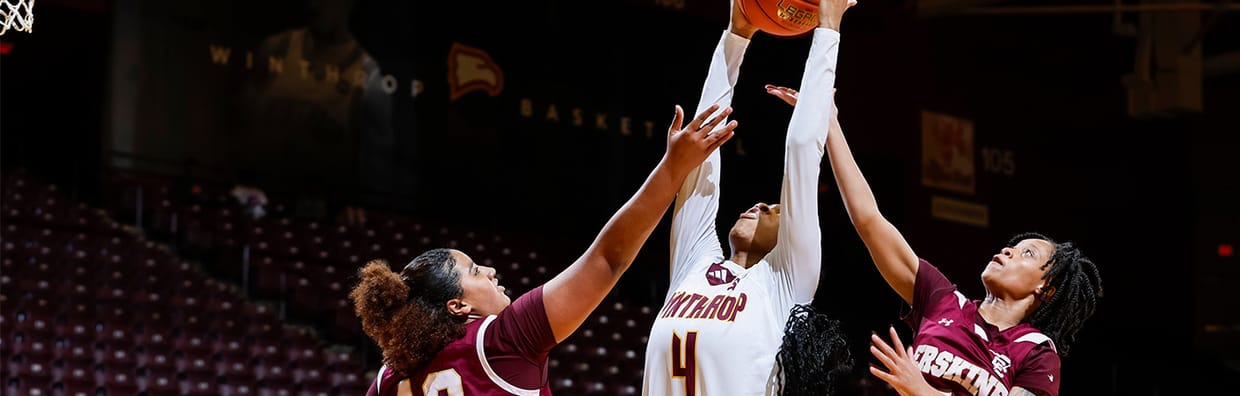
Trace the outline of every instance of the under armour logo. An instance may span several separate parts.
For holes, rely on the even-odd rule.
[[[937,323],[944,326],[951,326],[954,321],[955,320],[950,320],[946,318],[943,318]]]

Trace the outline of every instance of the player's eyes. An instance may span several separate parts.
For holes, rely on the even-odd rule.
[[[1024,255],[1032,257],[1032,251],[1029,249],[1027,249],[1024,251]]]

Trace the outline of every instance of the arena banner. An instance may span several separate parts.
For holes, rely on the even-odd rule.
[[[974,194],[976,185],[976,174],[973,123],[969,120],[929,111],[922,111],[922,154],[921,179],[924,186],[966,194]]]
[[[115,34],[114,65],[134,71],[132,80],[115,83],[112,149],[217,168],[254,177],[274,190],[299,191],[337,206],[382,196],[385,203],[405,206],[442,204],[483,205],[518,188],[527,190],[507,202],[516,204],[580,193],[560,181],[596,177],[639,179],[663,149],[663,136],[673,103],[688,106],[699,90],[706,56],[685,56],[684,42],[701,42],[693,53],[705,53],[727,20],[703,18],[698,3],[679,1],[621,1],[584,4],[571,11],[557,9],[555,2],[494,3],[486,16],[463,17],[451,4],[375,0],[199,1],[168,2],[124,0],[118,6],[139,11],[117,15],[128,33]],[[420,193],[428,184],[474,192],[454,199]],[[583,193],[621,196],[629,190],[604,186]],[[647,28],[614,34],[639,19]]]

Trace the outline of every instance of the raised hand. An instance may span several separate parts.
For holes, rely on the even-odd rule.
[[[827,28],[838,31],[843,15],[847,9],[857,4],[857,0],[819,0],[819,27]]]
[[[795,107],[796,106],[799,93],[794,89],[786,87],[767,84],[765,87],[767,93],[772,95]]]
[[[720,111],[717,104],[709,107],[682,128],[684,117],[684,112],[680,105],[675,106],[675,115],[673,121],[668,130],[667,143],[667,149],[664,159],[677,169],[688,170],[698,167],[714,150],[733,137],[737,122],[732,120],[721,126],[717,126],[733,112],[731,106]]]
[[[872,334],[870,351],[888,370],[884,371],[874,366],[869,367],[871,374],[888,383],[902,396],[943,394],[934,390],[923,377],[916,364],[911,358],[912,352],[911,348],[905,349],[896,332],[892,326],[889,330],[893,345],[889,345],[876,334]]]
[[[758,28],[750,23],[747,16],[741,8],[740,3],[741,0],[733,0],[731,5],[732,9],[729,24],[729,29],[732,33],[745,38],[751,38],[758,30]]]

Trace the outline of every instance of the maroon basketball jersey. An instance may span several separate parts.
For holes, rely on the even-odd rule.
[[[543,306],[541,286],[520,297],[499,314],[476,320],[468,324],[465,336],[449,344],[423,369],[415,375],[402,379],[386,366],[382,367],[366,396],[396,396],[399,387],[409,386],[414,396],[498,396],[502,395],[547,396],[551,394],[547,379],[547,356],[555,341]]]
[[[979,301],[967,299],[936,267],[921,259],[916,278],[913,308],[904,319],[916,333],[912,343],[913,353],[912,357],[931,386],[954,395],[1006,396],[1015,386],[1056,396],[1059,386],[1060,360],[1049,338],[1026,322],[1002,331],[985,321],[977,311]]]

